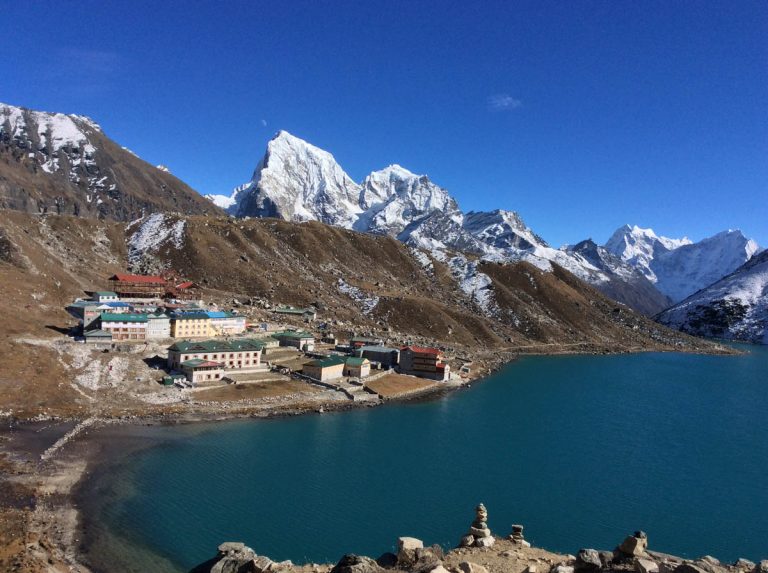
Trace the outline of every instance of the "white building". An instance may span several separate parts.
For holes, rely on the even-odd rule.
[[[146,335],[147,339],[165,339],[171,337],[170,317],[162,313],[160,314],[147,314],[147,324]]]
[[[207,311],[206,313],[210,319],[210,334],[214,336],[235,335],[245,332],[246,328],[246,317],[234,314],[230,312],[222,311]]]

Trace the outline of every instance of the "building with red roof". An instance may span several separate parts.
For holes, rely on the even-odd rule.
[[[400,351],[400,369],[402,373],[441,381],[448,380],[450,376],[450,366],[444,362],[444,355],[442,351],[436,348],[416,346],[403,346]]]

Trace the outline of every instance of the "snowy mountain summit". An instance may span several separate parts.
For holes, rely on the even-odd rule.
[[[660,260],[665,253],[675,252],[691,243],[688,239],[670,239],[658,236],[649,229],[625,226],[616,232],[605,248],[583,243],[577,248],[555,249],[529,228],[516,212],[498,209],[493,211],[463,213],[455,199],[427,176],[417,174],[399,165],[392,165],[370,174],[360,183],[353,181],[329,153],[285,131],[279,131],[268,144],[266,153],[257,166],[250,181],[236,188],[231,195],[208,195],[208,199],[237,217],[276,217],[292,221],[317,221],[362,232],[391,236],[412,246],[431,252],[446,261],[450,252],[463,252],[490,261],[526,261],[547,272],[556,263],[616,299],[648,314],[659,312],[671,302],[667,297],[686,289],[691,281],[662,291],[672,280],[666,280]],[[742,260],[724,272],[731,272]],[[705,279],[700,276],[696,285]]]
[[[725,275],[732,272],[752,257],[758,250],[757,244],[737,230],[728,230],[694,243],[687,238],[673,239],[657,236],[652,229],[645,229],[635,226],[625,225],[617,230],[606,243],[606,249],[637,269],[663,293],[674,302],[678,302],[699,290],[715,282]]]
[[[731,274],[693,295],[659,315],[658,320],[664,324],[695,335],[746,341],[756,343],[768,344],[768,250],[757,254]]]

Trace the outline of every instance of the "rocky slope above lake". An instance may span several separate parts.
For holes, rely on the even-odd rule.
[[[36,213],[66,214],[128,221],[152,212],[170,211],[194,214],[213,214],[221,211],[164,168],[152,166],[109,138],[97,123],[84,116],[42,112],[0,103],[0,208]]]

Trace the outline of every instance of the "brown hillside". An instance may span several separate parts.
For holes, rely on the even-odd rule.
[[[409,340],[453,348],[452,354],[472,357],[488,364],[517,352],[668,350],[713,350],[709,343],[670,331],[607,299],[562,269],[547,274],[525,263],[504,265],[482,264],[479,269],[491,277],[498,310],[489,317],[458,287],[446,265],[432,259],[432,268],[423,269],[408,247],[389,237],[367,235],[314,223],[299,224],[270,219],[238,220],[222,217],[187,217],[181,249],[167,243],[135,264],[170,268],[204,286],[206,299],[238,307],[254,320],[272,320],[269,307],[278,304],[317,305],[320,319],[338,333],[377,333],[395,345]],[[0,377],[4,406],[19,411],[77,412],[93,406],[72,384],[64,383],[60,352],[55,344],[75,321],[63,309],[64,305],[87,290],[106,287],[105,277],[128,267],[125,224],[67,216],[39,216],[0,210],[0,306],[4,316],[3,342],[10,351]],[[378,304],[366,315],[360,298],[378,297]],[[359,289],[353,297],[348,293],[350,286]]]

